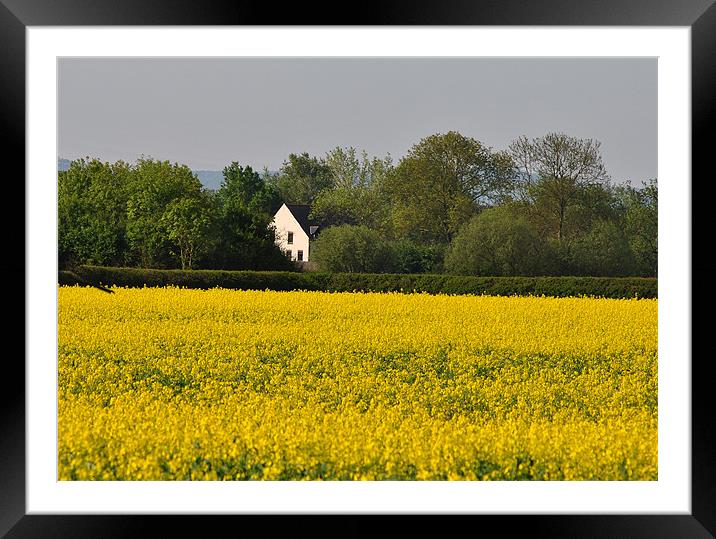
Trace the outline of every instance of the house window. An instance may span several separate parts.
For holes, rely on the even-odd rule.
[[[299,261],[303,261],[303,252],[302,250],[298,250],[297,253],[297,260]]]
[[[287,244],[293,244],[293,232],[288,232],[287,237]]]
[[[287,256],[290,260],[292,257],[292,252],[291,250],[287,250],[286,253]]]

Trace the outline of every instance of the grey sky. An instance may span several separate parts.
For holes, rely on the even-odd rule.
[[[113,161],[120,159],[133,161],[142,154],[185,164],[194,169],[220,170],[231,161],[277,170],[290,152],[322,155],[336,146],[353,146],[375,156],[390,153],[396,162],[414,143],[431,134],[456,130],[496,149],[503,149],[519,135],[540,136],[552,130],[600,140],[605,164],[614,181],[639,181],[657,176],[657,59],[341,58],[261,58],[99,59],[63,58],[58,65],[59,156],[70,159],[87,156]]]

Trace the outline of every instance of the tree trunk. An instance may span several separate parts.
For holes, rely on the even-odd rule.
[[[560,200],[559,205],[559,224],[557,238],[560,245],[563,239],[563,233],[564,223],[566,204],[563,200]]]

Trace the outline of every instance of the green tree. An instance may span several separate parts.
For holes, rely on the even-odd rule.
[[[162,217],[162,223],[166,230],[168,238],[173,242],[178,252],[181,269],[191,269],[197,257],[206,247],[207,237],[210,226],[210,209],[206,195],[196,197],[175,199],[169,203]]]
[[[611,186],[594,183],[580,186],[576,189],[569,205],[565,210],[561,242],[554,234],[555,217],[553,200],[536,189],[534,199],[527,201],[520,201],[519,205],[522,214],[529,220],[531,225],[542,237],[547,238],[553,243],[558,254],[559,266],[554,269],[557,274],[567,274],[573,272],[570,251],[572,242],[589,233],[599,221],[620,221],[620,211]]]
[[[392,167],[392,159],[389,154],[384,158],[374,157],[370,159],[365,149],[359,153],[352,147],[345,148],[337,147],[326,154],[324,161],[330,172],[333,186],[340,189],[366,188],[380,180]]]
[[[278,205],[279,197],[272,185],[267,184],[262,176],[249,166],[242,166],[235,161],[223,169],[224,178],[221,186],[215,195],[216,226],[214,230],[215,240],[212,256],[208,262],[214,267],[226,269],[294,269],[275,244],[273,232],[270,227],[274,212]]]
[[[174,258],[171,253],[172,245],[162,220],[165,210],[173,201],[184,198],[198,198],[202,190],[202,184],[190,169],[184,165],[142,157],[138,160],[129,177],[129,193],[127,205],[127,236],[130,256],[140,267],[165,267],[174,265]]]
[[[531,275],[549,274],[555,270],[555,255],[550,245],[541,239],[539,235],[530,225],[529,221],[512,207],[503,206],[485,210],[470,220],[459,232],[451,243],[445,255],[445,271],[452,274],[494,276]]]
[[[386,200],[377,189],[371,186],[348,188],[339,187],[322,191],[316,198],[311,207],[311,217],[323,228],[343,224],[362,225],[377,229],[383,229],[385,224],[388,220],[390,208]]]
[[[312,157],[306,152],[299,154],[290,154],[288,158],[283,164],[278,175],[269,177],[283,202],[293,204],[311,204],[322,190],[333,187],[333,178],[331,170],[324,160]]]
[[[389,218],[389,206],[379,187],[386,175],[392,168],[392,160],[389,155],[384,158],[369,158],[367,152],[363,151],[359,154],[353,147],[345,148],[337,147],[326,154],[324,161],[330,170],[332,181],[332,187],[321,190],[311,204],[311,217],[323,228],[344,224],[363,225],[383,231]]]
[[[440,245],[427,245],[407,239],[398,239],[389,244],[393,252],[393,261],[394,265],[393,270],[396,273],[436,273],[442,271],[442,264],[444,253],[444,248]]]
[[[571,273],[579,275],[610,277],[611,276],[624,276],[633,275],[635,268],[635,260],[624,231],[617,222],[601,220],[596,222],[591,231],[570,243],[568,257]]]
[[[102,265],[123,265],[127,242],[126,231],[127,179],[131,171],[129,165],[121,161],[111,164],[88,158],[71,161],[69,169],[58,173],[58,259],[61,268],[83,263]]]
[[[385,179],[382,188],[393,204],[392,221],[398,237],[406,237],[425,242],[449,242],[464,223],[484,205],[498,201],[509,192],[513,175],[511,160],[506,154],[495,152],[476,140],[452,131],[445,134],[436,134],[423,139],[411,148],[408,153]]]
[[[328,228],[322,231],[312,246],[311,257],[319,269],[325,271],[342,272],[379,273],[393,271],[393,253],[389,244],[380,233],[365,226],[342,225]]]
[[[641,188],[636,188],[626,184],[617,188],[617,195],[623,214],[624,228],[631,248],[634,255],[638,274],[657,277],[658,271],[658,187],[656,178],[642,183]]]
[[[602,161],[599,142],[592,139],[581,139],[560,133],[550,133],[544,136],[532,139],[520,137],[510,145],[509,152],[517,169],[518,191],[522,198],[530,201],[548,224],[550,229],[559,243],[568,238],[569,213],[579,201],[585,189],[596,184],[607,185],[609,178]]]

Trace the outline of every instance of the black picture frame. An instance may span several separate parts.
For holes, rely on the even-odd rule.
[[[470,519],[469,528],[486,531],[496,525],[504,531],[535,536],[602,537],[712,537],[716,532],[716,465],[709,368],[716,346],[705,338],[712,317],[706,315],[716,293],[707,280],[716,274],[716,266],[708,257],[710,225],[706,206],[712,199],[714,171],[706,169],[711,162],[710,136],[716,129],[716,7],[713,0],[543,0],[531,2],[519,0],[471,0],[433,2],[393,0],[355,2],[349,10],[339,11],[336,3],[315,2],[280,5],[255,1],[216,2],[185,0],[0,0],[0,100],[2,149],[8,163],[18,164],[12,183],[18,191],[15,195],[24,201],[25,144],[25,29],[29,26],[142,25],[463,25],[690,26],[692,39],[692,311],[692,511],[690,515],[546,515],[458,516],[455,520]],[[118,537],[147,535],[149,527],[160,526],[162,537],[193,532],[204,536],[217,525],[229,525],[237,534],[256,523],[268,531],[277,526],[317,534],[348,536],[373,534],[386,525],[383,516],[322,517],[320,523],[308,522],[312,516],[147,516],[25,515],[25,399],[24,368],[0,390],[0,533],[12,537]],[[5,243],[7,256],[2,263],[3,284],[19,293],[18,281],[25,283],[24,235],[14,233]],[[401,524],[404,533],[426,529],[427,519],[421,515]],[[25,319],[17,314],[6,324],[7,336],[19,334]],[[6,231],[17,230],[18,217],[4,213]],[[6,356],[4,360],[19,363],[17,356]],[[444,518],[436,519],[444,531]],[[234,519],[243,519],[238,528]]]

